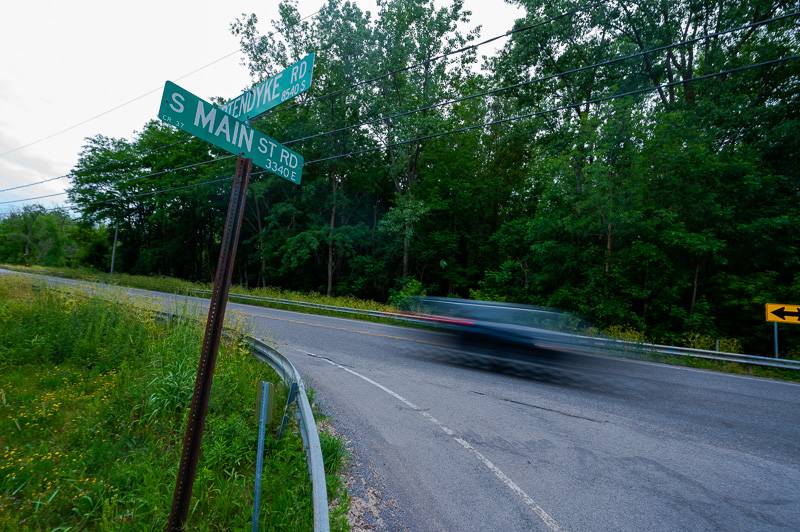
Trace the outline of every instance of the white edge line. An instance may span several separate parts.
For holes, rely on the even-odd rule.
[[[325,357],[307,352],[305,353],[316,357],[365,381],[380,389],[422,415],[465,449],[469,451],[504,484],[512,491],[518,495],[522,500],[542,521],[551,531],[556,532],[563,530],[560,525],[521,488],[509,477],[492,462],[465,440],[455,435],[455,432],[446,426],[433,416],[399,394],[370,378]]]

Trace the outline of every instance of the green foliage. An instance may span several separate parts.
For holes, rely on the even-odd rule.
[[[640,4],[601,3],[589,9],[578,0],[512,0],[525,11],[515,27],[535,27],[511,35],[497,57],[487,59],[480,73],[473,68],[481,49],[426,62],[475,41],[477,28],[460,1],[441,7],[427,0],[386,0],[371,14],[348,2],[329,0],[317,16],[302,21],[295,2],[281,1],[276,33],[260,34],[256,15],[244,16],[232,24],[254,82],[274,73],[311,50],[318,52],[311,92],[257,120],[255,126],[284,141],[335,130],[294,145],[309,160],[357,151],[355,155],[306,166],[300,188],[268,174],[252,180],[235,279],[248,287],[278,286],[284,289],[387,301],[404,278],[418,279],[430,294],[481,297],[559,307],[579,314],[602,329],[613,325],[636,329],[657,340],[679,343],[687,333],[737,339],[746,353],[770,352],[770,332],[762,320],[763,302],[792,301],[798,292],[800,201],[800,105],[796,81],[800,67],[797,61],[697,82],[699,76],[799,53],[795,18],[620,61],[619,57],[783,14],[797,7],[787,0],[700,4],[686,0]],[[146,177],[154,172],[219,157],[219,151],[164,124],[149,121],[131,141],[97,136],[88,140],[75,168],[70,198],[88,221],[119,227],[118,270],[208,282],[218,252],[229,184],[221,182],[149,195],[158,189],[195,183],[231,173],[232,160]],[[671,86],[616,100],[606,97],[667,83]],[[787,352],[800,342],[800,331],[786,333]],[[59,265],[61,245],[53,239],[54,255],[41,258]],[[482,91],[511,86],[488,97],[468,97]],[[593,63],[614,60],[602,68],[582,68]],[[492,127],[469,127],[491,121],[503,121]],[[435,136],[458,128],[468,128],[455,135]],[[504,119],[534,113],[526,120]],[[353,79],[376,81],[353,86]],[[369,120],[367,127],[346,128]]]
[[[98,267],[103,267],[108,264],[108,255],[110,250],[105,227],[72,220],[65,211],[56,210],[50,213],[38,206],[26,206],[22,210],[13,212],[6,217],[0,220],[0,262],[49,266],[75,266],[84,265]]]
[[[408,300],[413,297],[426,295],[426,291],[422,283],[415,279],[411,278],[403,280],[400,289],[391,291],[389,302],[392,305],[399,308],[406,308],[408,305]]]
[[[122,302],[36,288],[21,280],[5,276],[0,279],[0,447],[0,530],[65,528],[115,530],[164,529],[175,479],[202,331],[198,323],[176,320],[167,325],[156,321],[151,312]],[[257,382],[266,378],[277,384],[276,405],[286,398],[278,377],[250,355],[245,345],[232,340],[223,343],[217,366],[188,527],[203,529],[250,527],[257,424],[255,394]],[[264,526],[278,531],[312,528],[311,491],[302,443],[296,432],[276,441],[273,426],[267,441],[261,518]],[[325,435],[329,490],[338,503],[333,512],[333,530],[347,529],[340,469],[345,457],[339,441]]]

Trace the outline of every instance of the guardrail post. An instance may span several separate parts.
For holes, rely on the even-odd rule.
[[[259,388],[260,404],[260,413],[257,452],[254,499],[254,505],[252,519],[252,531],[257,532],[259,527],[260,502],[261,488],[261,481],[263,466],[264,443],[266,426],[269,422],[269,418],[272,389],[269,382],[262,381]]]
[[[289,414],[289,410],[292,404],[295,400],[297,395],[298,389],[298,383],[292,382],[288,391],[287,400],[285,408],[283,417],[278,431],[278,439],[281,439],[284,431],[288,422]]]

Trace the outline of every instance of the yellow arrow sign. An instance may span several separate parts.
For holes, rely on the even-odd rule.
[[[766,321],[770,322],[787,323],[800,324],[800,305],[794,305],[771,303],[765,304],[766,310]]]

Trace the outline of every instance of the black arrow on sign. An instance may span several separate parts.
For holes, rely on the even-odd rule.
[[[786,307],[781,307],[770,312],[782,320],[785,320],[787,316],[794,316],[800,320],[800,307],[797,308],[797,311],[794,312],[786,311]]]

